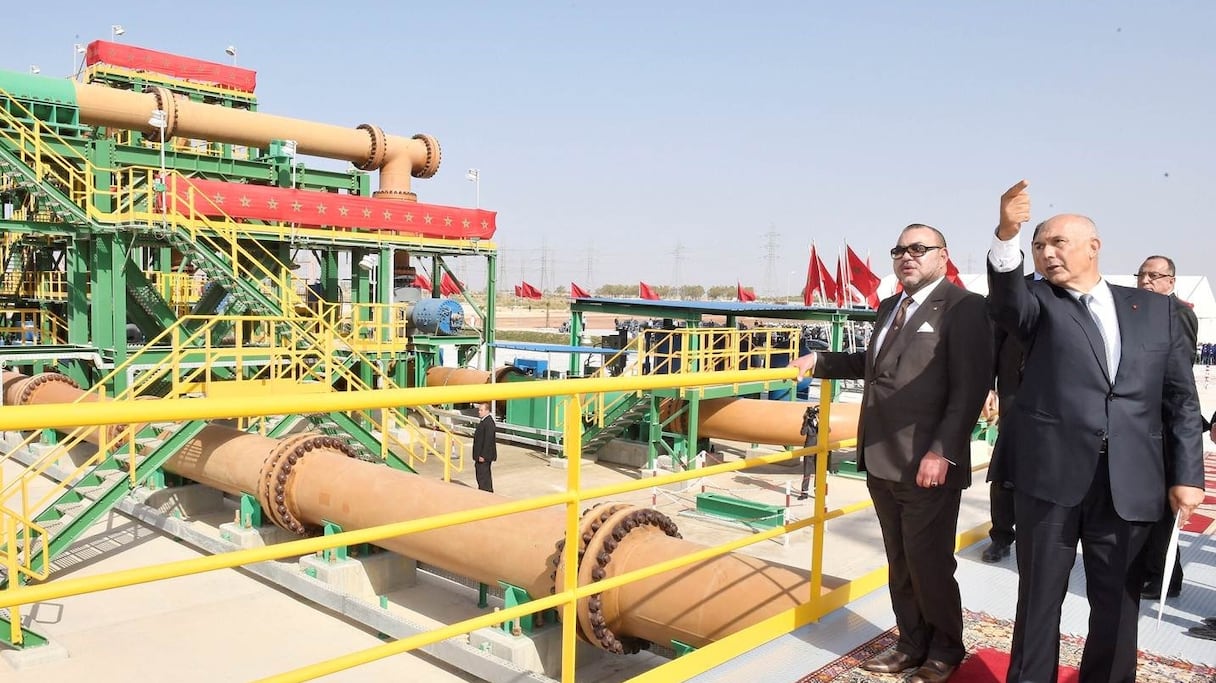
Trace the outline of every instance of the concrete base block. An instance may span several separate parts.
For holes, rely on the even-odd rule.
[[[553,624],[536,630],[530,635],[514,636],[497,628],[485,628],[470,632],[469,637],[471,646],[527,670],[543,674],[553,678],[561,678],[561,624]],[[579,640],[577,644],[576,661],[584,666],[605,652]]]
[[[234,523],[230,522],[219,525],[220,534],[222,539],[236,545],[242,549],[261,547],[291,540],[298,540],[299,536],[273,525],[268,525],[257,528],[246,528]]]
[[[605,444],[595,453],[599,461],[637,468],[643,467],[648,463],[649,451],[648,444],[617,439]]]
[[[43,646],[19,650],[8,650],[0,651],[0,657],[13,669],[18,671],[65,660],[70,657],[68,650],[63,646],[54,642],[50,642]]]
[[[381,552],[362,558],[330,561],[324,557],[313,555],[302,557],[299,562],[302,571],[340,592],[374,603],[379,596],[416,583],[417,561],[393,553]]]
[[[224,507],[223,494],[220,490],[196,484],[154,490],[141,487],[131,493],[135,501],[178,519],[188,519],[201,515],[216,512]]]
[[[548,465],[553,468],[566,469],[569,467],[571,460],[566,458],[556,457],[550,457]],[[579,458],[577,463],[581,466],[595,462],[594,460],[590,460],[583,458]]]

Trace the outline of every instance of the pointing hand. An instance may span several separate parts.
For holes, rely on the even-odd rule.
[[[1000,220],[997,233],[999,238],[1003,240],[1009,240],[1018,234],[1022,224],[1029,220],[1031,207],[1029,194],[1025,191],[1029,184],[1024,179],[1008,189],[1001,197],[1000,204]]]

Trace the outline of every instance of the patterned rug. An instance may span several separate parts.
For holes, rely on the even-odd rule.
[[[896,629],[891,629],[829,664],[799,679],[796,683],[902,683],[910,673],[894,674],[878,674],[866,672],[857,668],[861,661],[886,651],[895,645],[897,638]],[[992,652],[1007,653],[1012,634],[1012,622],[993,617],[988,614],[964,610],[964,641],[970,658],[977,652],[987,651],[983,658],[995,662]],[[1140,652],[1136,683],[1211,683],[1216,680],[1216,668],[1193,664],[1148,653]],[[1079,665],[1084,639],[1078,636],[1062,636],[1061,641],[1061,681],[1071,678],[1075,681],[1075,672],[1070,670]],[[1002,672],[998,678],[992,679],[986,674],[974,680],[992,680],[996,683],[1002,683],[1005,679]],[[988,670],[988,666],[971,666],[963,665],[970,670]]]

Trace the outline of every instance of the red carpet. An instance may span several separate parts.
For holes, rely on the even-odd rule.
[[[1207,496],[1183,527],[1184,531],[1203,534],[1209,534],[1216,533],[1216,453],[1205,453],[1205,476]]]
[[[1009,654],[1003,651],[985,648],[972,653],[963,663],[950,680],[955,683],[1005,683],[1010,660]],[[1078,683],[1078,670],[1072,667],[1060,666],[1058,677],[1058,683]]]

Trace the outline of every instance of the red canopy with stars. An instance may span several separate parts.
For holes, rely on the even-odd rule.
[[[393,232],[445,239],[490,239],[496,230],[496,212],[483,210],[382,199],[335,193],[196,179],[174,176],[169,180],[170,194],[177,199],[170,202],[169,210],[189,215],[192,201],[194,213],[214,218],[227,217],[298,224]]]

